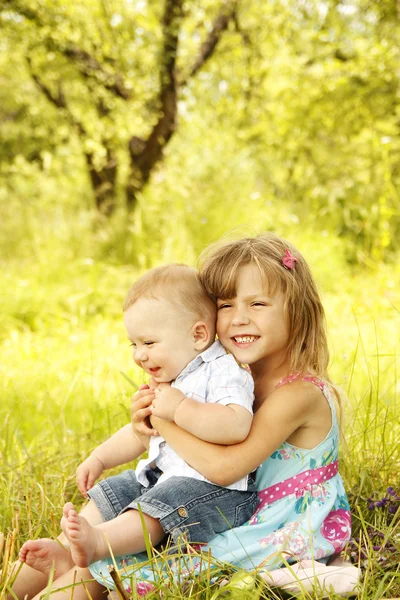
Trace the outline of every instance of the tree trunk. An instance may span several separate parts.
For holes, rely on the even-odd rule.
[[[129,212],[133,211],[136,205],[137,194],[143,189],[150,179],[151,174],[157,163],[161,161],[163,157],[163,152],[165,147],[174,133],[176,128],[177,106],[177,99],[175,77],[164,87],[161,98],[162,104],[162,108],[158,122],[146,141],[133,136],[129,142],[130,170],[126,187],[126,200],[127,208]]]
[[[116,190],[117,168],[117,160],[115,154],[111,149],[107,148],[107,163],[100,168],[96,168],[93,158],[93,154],[85,153],[86,162],[88,167],[92,189],[94,193],[96,207],[99,212],[105,216],[110,217],[116,208]]]
[[[223,33],[228,27],[230,21],[235,15],[237,0],[230,0],[224,3],[219,14],[215,20],[213,26],[201,48],[194,64],[185,77],[178,77],[176,70],[176,64],[179,42],[179,34],[183,17],[183,0],[165,0],[165,7],[163,19],[163,51],[159,74],[160,86],[158,99],[159,109],[159,118],[148,138],[144,140],[134,136],[129,140],[130,171],[126,188],[126,203],[128,211],[134,211],[138,195],[149,181],[152,171],[163,158],[164,149],[176,131],[177,119],[177,100],[179,89],[187,83],[188,79],[197,73],[213,54]]]

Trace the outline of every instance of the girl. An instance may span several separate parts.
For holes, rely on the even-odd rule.
[[[233,446],[215,445],[198,439],[174,424],[152,416],[152,425],[186,462],[216,484],[227,486],[257,468],[256,480],[261,503],[247,524],[218,535],[206,547],[216,559],[250,570],[256,569],[272,584],[282,585],[287,581],[288,569],[278,569],[288,563],[297,563],[290,572],[310,569],[320,581],[326,581],[327,570],[332,569],[311,561],[324,559],[340,551],[349,539],[351,531],[349,506],[338,469],[339,426],[338,422],[339,398],[327,375],[328,354],[323,310],[315,284],[305,260],[293,246],[271,233],[211,247],[203,259],[201,269],[202,282],[218,304],[217,331],[220,341],[240,363],[249,365],[255,384],[255,417],[247,440]],[[93,599],[104,597],[105,586],[114,587],[106,568],[113,561],[99,561],[87,569],[72,569],[52,584],[58,588],[83,579],[96,578],[87,587]],[[157,399],[145,389],[137,393],[132,406],[132,421],[139,435],[155,435],[146,424],[146,419],[157,411]],[[136,578],[148,579],[153,577],[153,571],[137,565],[134,557],[126,557],[120,564],[123,573],[132,562]],[[74,599],[86,598],[84,587],[77,587]],[[52,599],[67,598],[67,591],[51,594]]]

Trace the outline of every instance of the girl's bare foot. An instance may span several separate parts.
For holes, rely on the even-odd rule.
[[[64,516],[62,520],[62,526],[64,533],[69,541],[71,554],[74,564],[80,567],[86,567],[107,554],[106,549],[106,542],[103,533],[95,527],[92,527],[86,519],[78,514],[71,503],[67,503],[64,508]]]
[[[303,560],[289,567],[274,570],[274,571],[260,573],[261,577],[273,587],[278,587],[296,594],[317,590],[321,598],[329,598],[332,591],[336,594],[345,597],[357,595],[357,589],[360,579],[360,570],[352,565],[339,567],[337,566],[330,566],[311,560]]]
[[[23,545],[20,551],[19,560],[25,563],[30,567],[47,575],[49,574],[54,567],[57,578],[71,569],[74,565],[70,552],[62,547],[60,543],[54,540],[45,538],[47,539],[29,540]]]

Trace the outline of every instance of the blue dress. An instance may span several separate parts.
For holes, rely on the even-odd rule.
[[[320,388],[330,406],[332,415],[332,426],[325,439],[313,449],[304,449],[285,442],[257,468],[256,483],[260,498],[260,504],[250,520],[242,526],[228,530],[217,536],[201,549],[204,553],[210,551],[217,563],[228,563],[247,570],[273,570],[284,565],[285,561],[290,563],[305,559],[320,560],[342,550],[351,537],[351,521],[349,505],[338,469],[339,427],[332,391],[324,381],[307,374],[294,373],[280,382],[277,387],[299,380],[307,380]],[[146,582],[155,581],[155,567],[149,566],[147,556],[142,554],[113,559],[104,559],[91,565],[90,570],[96,580],[111,589],[115,587],[109,571],[112,566],[117,567],[123,579],[127,575],[125,586],[130,592],[132,576],[139,582],[137,592],[146,591]],[[204,561],[196,553],[185,564],[172,566],[181,577],[188,568],[193,572],[205,568]],[[156,578],[163,576],[161,566]]]

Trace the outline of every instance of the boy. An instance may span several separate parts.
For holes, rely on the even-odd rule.
[[[124,304],[124,322],[133,350],[134,361],[151,377],[152,387],[148,392],[153,398],[153,415],[173,421],[199,438],[219,444],[234,444],[246,438],[252,421],[253,384],[250,374],[239,366],[215,339],[216,306],[201,286],[196,269],[183,265],[168,265],[150,270],[131,287]],[[63,530],[68,539],[73,561],[82,568],[110,555],[110,546],[115,556],[139,553],[145,548],[139,505],[153,545],[158,545],[168,533],[175,542],[182,533],[190,542],[205,543],[221,531],[241,524],[250,518],[259,501],[253,482],[248,482],[246,477],[225,488],[212,484],[186,463],[158,436],[153,436],[150,441],[148,458],[140,461],[135,471],[129,470],[104,480],[87,492],[106,522],[93,526],[68,503],[64,506]],[[99,446],[77,471],[79,489],[85,493],[104,470],[133,460],[145,451],[144,445],[135,437],[129,424]],[[21,550],[20,559],[25,560],[28,552],[38,552],[38,543],[27,542]]]

